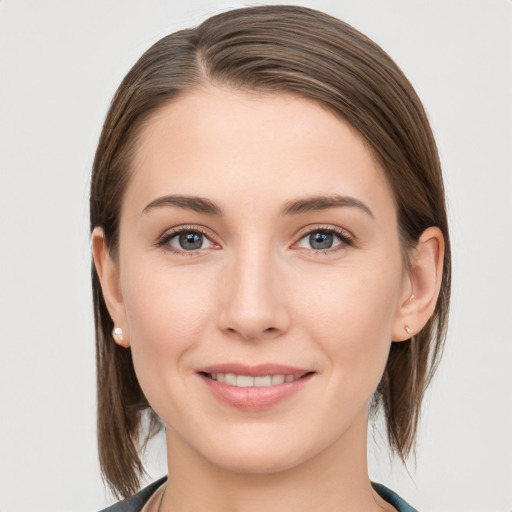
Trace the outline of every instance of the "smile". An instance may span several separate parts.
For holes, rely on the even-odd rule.
[[[247,375],[238,375],[231,373],[211,373],[206,375],[211,379],[231,386],[242,387],[268,387],[292,382],[301,378],[301,376],[297,376],[290,374],[287,375],[283,374],[267,375],[254,377]]]
[[[216,399],[232,407],[247,411],[259,411],[270,408],[300,392],[304,388],[309,386],[316,372],[287,366],[268,364],[254,366],[232,363],[201,368],[197,373],[208,389]]]

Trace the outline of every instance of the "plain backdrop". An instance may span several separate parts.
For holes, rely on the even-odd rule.
[[[95,147],[109,102],[120,80],[146,48],[169,32],[195,25],[213,13],[256,2],[189,0],[0,0],[1,173],[0,190],[1,253],[0,384],[0,512],[96,511],[112,501],[102,484],[97,460],[95,434],[95,374],[93,324],[89,281],[90,255],[87,214],[89,175]],[[392,487],[422,512],[512,511],[512,337],[509,323],[512,317],[512,2],[508,0],[313,0],[292,2],[320,9],[347,21],[379,43],[405,71],[425,104],[438,142],[445,173],[454,255],[453,306],[445,358],[426,400],[417,460],[406,472],[397,461],[391,464],[379,433],[370,451],[371,477]],[[150,479],[166,474],[161,438],[153,444],[147,457]]]

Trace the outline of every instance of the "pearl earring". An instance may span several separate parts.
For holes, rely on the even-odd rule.
[[[412,333],[412,329],[406,324],[405,323],[404,328],[406,332],[406,333],[410,335]]]
[[[114,327],[112,332],[112,336],[115,342],[118,344],[122,341],[123,341],[123,331],[121,327]]]

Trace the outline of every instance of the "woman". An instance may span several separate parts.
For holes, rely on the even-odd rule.
[[[266,6],[236,10],[214,16],[195,29],[182,31],[162,39],[146,52],[127,75],[114,97],[97,149],[91,185],[91,218],[98,375],[99,458],[106,481],[118,495],[129,499],[138,489],[143,468],[138,455],[139,446],[164,425],[167,443],[168,476],[113,510],[177,511],[274,510],[414,510],[395,493],[369,480],[366,459],[366,435],[369,414],[383,408],[390,446],[404,461],[413,449],[422,397],[438,363],[446,328],[450,283],[450,251],[441,171],[435,143],[421,103],[400,70],[379,47],[351,27],[324,14],[301,7]]]

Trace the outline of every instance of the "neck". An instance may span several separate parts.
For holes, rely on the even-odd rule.
[[[312,458],[292,468],[271,473],[260,474],[232,471],[217,466],[203,457],[187,444],[173,431],[167,429],[168,477],[167,489],[160,512],[184,512],[192,510],[196,512],[278,512],[289,510],[300,512],[319,510],[330,512],[394,511],[392,507],[379,497],[372,488],[368,475],[366,458],[366,431],[367,415],[361,419],[361,425],[356,425],[335,443]]]

